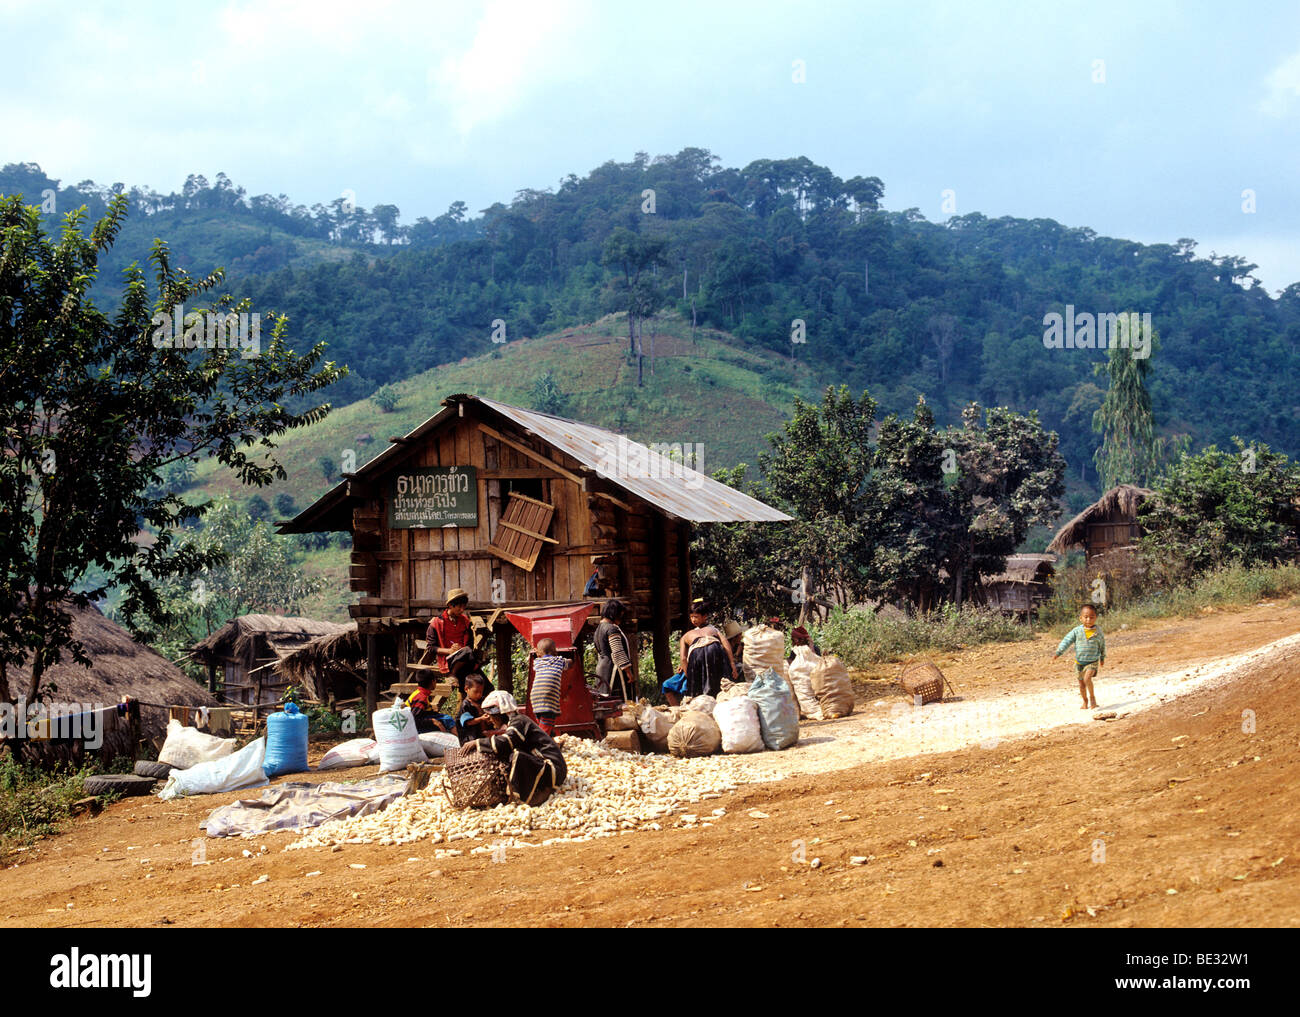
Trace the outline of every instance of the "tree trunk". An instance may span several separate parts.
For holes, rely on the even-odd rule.
[[[806,624],[809,612],[809,605],[812,594],[811,569],[805,564],[801,570],[800,578],[801,586],[801,601],[798,619],[798,623],[801,627]]]
[[[684,302],[687,298],[687,270],[684,266],[683,273],[683,298]]]

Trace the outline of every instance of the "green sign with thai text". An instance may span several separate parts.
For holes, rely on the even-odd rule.
[[[476,528],[478,524],[478,493],[476,468],[467,466],[413,468],[400,471],[392,477],[388,494],[388,528],[393,529],[459,527]]]

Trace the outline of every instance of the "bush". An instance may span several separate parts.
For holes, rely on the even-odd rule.
[[[372,402],[384,413],[392,413],[399,404],[399,398],[395,389],[390,385],[383,385],[370,396]]]
[[[810,634],[823,653],[838,655],[849,667],[862,668],[927,651],[960,649],[970,645],[989,642],[1034,639],[1032,627],[1007,616],[986,609],[967,606],[957,608],[948,604],[933,612],[898,617],[881,615],[858,609],[835,609],[824,624],[810,627]]]
[[[63,824],[71,815],[71,804],[84,797],[84,781],[95,769],[88,766],[76,771],[68,767],[47,771],[33,765],[19,763],[6,751],[0,751],[0,846],[11,844],[28,844],[37,838],[59,832]]]

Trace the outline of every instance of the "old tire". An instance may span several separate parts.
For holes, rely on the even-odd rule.
[[[134,773],[139,776],[148,777],[156,779],[166,779],[174,767],[170,764],[151,760],[139,760],[134,765]]]
[[[95,775],[85,779],[84,786],[85,795],[96,796],[116,792],[124,797],[146,795],[153,790],[157,782],[157,778],[130,774]]]

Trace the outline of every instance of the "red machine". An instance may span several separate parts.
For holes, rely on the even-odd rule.
[[[537,642],[547,636],[555,642],[557,652],[570,660],[561,678],[560,713],[555,722],[555,733],[597,739],[604,738],[603,720],[622,712],[622,700],[596,694],[586,683],[582,659],[577,652],[575,640],[596,606],[591,604],[577,604],[557,607],[506,613],[506,617],[533,649],[529,658],[527,687],[530,701],[533,682]],[[536,720],[530,705],[523,704],[524,713]]]

